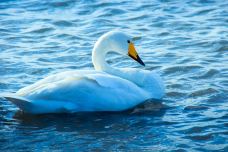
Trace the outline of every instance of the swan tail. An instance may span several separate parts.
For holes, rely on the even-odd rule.
[[[32,106],[32,104],[29,100],[22,97],[15,96],[11,97],[13,96],[5,96],[4,98],[8,100],[21,109],[21,110],[26,111],[30,111]]]
[[[44,100],[45,101],[40,100],[35,102],[30,100],[23,97],[12,95],[14,96],[5,96],[3,97],[11,102],[23,111],[27,113],[37,114],[50,113],[74,113],[76,108],[74,104],[62,102],[60,101],[52,101],[51,103]]]

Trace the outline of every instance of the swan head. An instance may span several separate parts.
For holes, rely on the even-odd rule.
[[[133,38],[124,33],[116,31],[113,31],[106,33],[103,38],[104,39],[108,40],[107,41],[106,45],[108,45],[107,48],[112,50],[110,51],[114,51],[122,55],[127,55],[136,61],[140,64],[144,66],[145,66],[144,62],[142,61],[137,52],[134,45],[133,41],[134,41],[140,38]]]

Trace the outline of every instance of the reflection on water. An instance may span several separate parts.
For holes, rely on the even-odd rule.
[[[121,150],[132,149],[133,151],[133,147],[128,144],[137,144],[138,140],[143,140],[143,138],[158,136],[156,133],[149,133],[146,135],[142,135],[146,131],[150,131],[152,126],[164,126],[168,124],[168,122],[162,121],[162,118],[165,113],[167,106],[163,105],[161,101],[155,103],[148,101],[146,103],[139,106],[133,109],[123,112],[107,112],[91,113],[59,114],[50,114],[36,115],[26,114],[20,111],[16,112],[13,117],[14,121],[19,123],[14,126],[16,130],[24,135],[29,136],[37,136],[34,138],[30,138],[32,143],[44,142],[48,145],[52,145],[53,140],[57,143],[54,143],[53,146],[58,147],[58,142],[58,138],[60,138],[61,142],[60,144],[70,144],[70,147],[66,147],[67,150],[79,149],[82,150],[87,150],[87,148],[91,148],[93,150],[101,150],[96,148],[96,144],[102,144],[103,150],[110,149],[114,150],[119,147]],[[13,148],[14,144],[7,145],[5,148]],[[115,145],[117,140],[118,141],[123,144]],[[119,139],[120,136],[123,139]],[[62,136],[60,137],[55,137],[57,136]],[[54,139],[51,137],[54,136]]]
[[[146,65],[145,69],[160,73],[166,85],[166,97],[161,101],[150,100],[129,111],[118,113],[89,113],[46,115],[30,115],[19,112],[16,107],[4,99],[0,97],[0,150],[5,151],[55,151],[59,150],[68,151],[187,151],[228,151],[227,139],[228,100],[228,67],[227,14],[228,2],[220,0],[172,1],[157,0],[149,1],[125,1],[119,0],[114,2],[110,1],[103,2],[97,1],[75,1],[71,0],[61,1],[55,0],[47,1],[29,0],[31,1],[5,0],[0,2],[0,95],[7,93],[12,93],[23,87],[33,83],[51,74],[68,70],[81,69],[93,69],[91,61],[91,50],[97,38],[106,32],[115,29],[119,29],[132,35],[143,37],[135,45],[142,59]],[[113,66],[143,68],[136,63],[127,58],[112,54],[107,57],[108,62]]]
[[[89,113],[59,114],[49,114],[35,115],[24,113],[21,111],[16,112],[13,118],[18,121],[20,121],[20,125],[24,127],[30,127],[38,129],[42,129],[52,127],[54,126],[57,131],[79,131],[79,132],[84,130],[85,128],[88,132],[92,132],[95,130],[94,129],[100,132],[102,129],[107,128],[112,129],[114,132],[119,127],[121,126],[116,127],[111,125],[115,122],[120,125],[121,125],[124,120],[129,118],[130,117],[134,118],[139,117],[152,116],[157,119],[158,118],[163,116],[167,107],[163,105],[161,101],[156,103],[148,101],[148,102],[144,103],[133,109],[127,111],[121,112],[100,112],[92,113],[94,112]],[[126,124],[123,125],[126,127],[131,127],[131,123],[126,126]],[[141,127],[145,124],[140,124],[142,125]]]

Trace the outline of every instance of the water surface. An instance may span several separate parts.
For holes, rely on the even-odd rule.
[[[71,0],[63,2],[56,0],[46,1],[32,0],[28,1],[10,0],[11,1],[0,1],[0,94],[12,93],[49,75],[62,71],[78,69],[94,69],[91,60],[91,51],[96,40],[104,33],[114,29],[118,29],[135,36],[142,36],[141,40],[136,43],[136,47],[142,59],[147,65],[144,69],[156,71],[161,74],[166,86],[166,95],[162,101],[148,102],[133,110],[121,113],[66,114],[58,115],[40,115],[36,116],[23,114],[13,105],[4,99],[0,97],[0,151],[46,151],[50,150],[107,151],[228,151],[228,46],[228,2],[224,0],[210,1],[205,0],[169,1],[164,0],[142,1],[119,1],[113,2],[87,1],[75,2]],[[117,67],[133,67],[144,68],[126,57],[122,57],[118,55],[108,57],[109,63]]]

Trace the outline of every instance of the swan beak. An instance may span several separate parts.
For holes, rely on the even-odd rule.
[[[142,65],[145,66],[145,64],[144,63],[138,55],[138,54],[135,49],[134,45],[131,41],[129,44],[128,51],[128,56],[129,56],[136,61]]]

